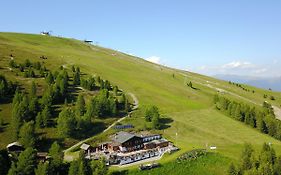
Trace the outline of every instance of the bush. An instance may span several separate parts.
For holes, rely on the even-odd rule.
[[[177,162],[180,163],[184,161],[188,161],[197,159],[198,158],[207,154],[207,151],[204,149],[196,149],[185,153],[179,157],[177,158]]]

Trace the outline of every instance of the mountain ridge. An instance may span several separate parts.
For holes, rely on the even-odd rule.
[[[245,76],[229,74],[217,74],[217,75],[212,76],[226,81],[230,81],[238,83],[246,84],[261,88],[266,89],[270,89],[281,92],[281,76],[271,77],[263,77]]]

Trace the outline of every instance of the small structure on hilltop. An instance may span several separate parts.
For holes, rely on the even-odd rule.
[[[94,42],[91,40],[84,40],[85,43],[92,44]]]
[[[8,144],[7,147],[6,147],[9,153],[19,153],[23,151],[24,151],[24,147],[18,142],[15,142]]]
[[[41,35],[45,35],[50,36],[51,35],[51,31],[44,31],[40,32]]]

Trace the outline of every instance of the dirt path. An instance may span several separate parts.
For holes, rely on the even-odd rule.
[[[277,119],[281,120],[281,109],[279,107],[273,106],[272,106],[274,110],[274,113]]]
[[[134,110],[138,109],[139,105],[139,102],[135,95],[132,93],[128,93],[132,98],[134,102],[133,105],[132,110],[129,114],[129,115],[126,116],[119,119],[112,124],[103,131],[103,133],[107,131],[117,124],[117,123],[122,121],[131,114]],[[71,161],[73,160],[73,156],[67,153],[70,152],[73,148],[77,147],[82,144],[86,142],[91,140],[93,138],[91,137],[86,139],[85,139],[79,142],[74,145],[63,151],[64,153],[64,160],[67,161]]]

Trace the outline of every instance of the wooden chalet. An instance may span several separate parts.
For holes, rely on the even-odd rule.
[[[36,154],[37,160],[39,162],[46,162],[49,158],[50,160],[50,155],[49,157],[47,152],[37,152],[37,156]]]
[[[116,134],[113,139],[113,142],[108,145],[109,150],[110,150],[114,151],[119,150],[122,152],[129,152],[141,149],[143,148],[143,138],[130,133],[121,131]]]
[[[19,153],[23,151],[24,151],[24,147],[18,142],[15,142],[8,144],[6,147],[9,153],[10,152],[11,153],[12,152]]]
[[[91,152],[95,151],[93,147],[91,145],[84,143],[80,146],[80,150],[81,148],[83,150],[85,154],[90,155],[91,153]]]
[[[153,140],[149,142],[144,143],[144,149],[149,150],[147,149],[162,148],[169,146],[169,141],[168,141],[165,139],[160,139],[158,140]]]

